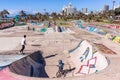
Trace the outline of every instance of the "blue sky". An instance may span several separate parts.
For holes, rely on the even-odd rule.
[[[103,9],[104,5],[107,4],[105,5],[110,5],[110,8],[112,8],[112,0],[0,0],[0,10],[6,9],[10,11],[12,13],[14,13],[20,10],[30,11],[34,12],[37,11],[44,12],[44,10],[45,8],[47,12],[51,12],[53,11],[60,12],[62,8],[62,7],[66,5],[70,2],[72,3],[73,7],[75,7],[78,9],[76,10],[81,10],[83,8],[88,8],[89,12],[91,10],[95,11]],[[116,6],[120,1],[120,0],[116,0]]]

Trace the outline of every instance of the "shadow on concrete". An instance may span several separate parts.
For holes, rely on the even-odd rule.
[[[59,54],[54,54],[52,55],[51,55],[44,57],[45,59],[49,58],[54,57]]]
[[[23,58],[19,60],[14,62],[9,66],[11,72],[12,71],[14,73],[26,76],[35,77],[49,78],[48,77],[48,76],[45,70],[46,63],[42,55],[42,52],[41,51],[37,51],[31,54],[26,57]]]
[[[30,46],[33,46],[38,47],[42,45],[38,44],[33,44]]]
[[[73,68],[69,69],[65,69],[61,72],[64,74],[66,74],[76,69],[75,68],[74,66]]]

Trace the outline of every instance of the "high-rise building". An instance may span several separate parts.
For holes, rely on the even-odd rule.
[[[77,13],[77,9],[71,6],[73,5],[70,3],[68,5],[62,8],[62,11],[64,11],[64,14],[67,15],[72,14],[76,14]]]
[[[114,9],[116,0],[115,2],[115,0],[111,0],[113,1],[113,11]]]
[[[82,13],[86,14],[87,12],[87,8],[82,8]]]
[[[108,12],[109,10],[109,5],[104,5],[104,12]]]

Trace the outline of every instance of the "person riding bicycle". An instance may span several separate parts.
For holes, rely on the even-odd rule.
[[[61,72],[63,71],[64,63],[63,64],[62,60],[59,60],[59,65],[58,65],[60,73]]]

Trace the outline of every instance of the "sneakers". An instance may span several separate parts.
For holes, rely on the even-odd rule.
[[[20,51],[18,54],[20,54],[24,55],[24,53]]]
[[[18,54],[21,54],[21,52],[18,52]]]

